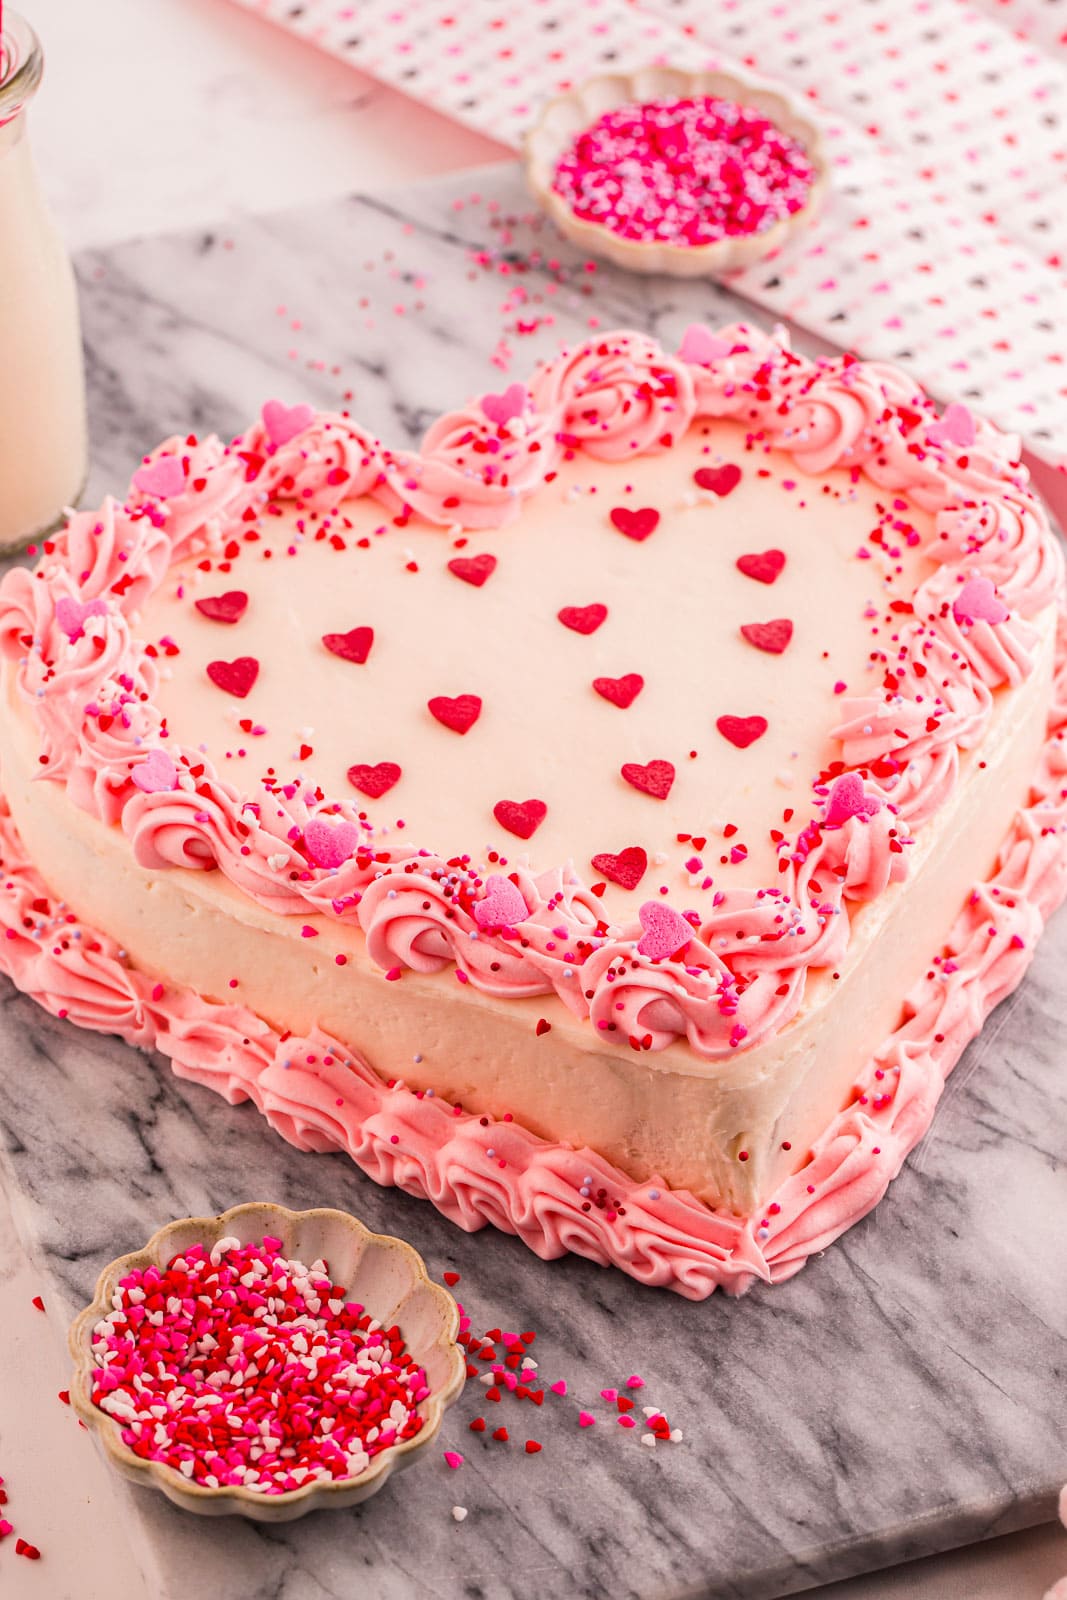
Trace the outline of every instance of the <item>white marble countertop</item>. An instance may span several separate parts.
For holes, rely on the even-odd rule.
[[[33,139],[44,182],[72,247],[106,245],[142,233],[222,223],[244,214],[379,187],[506,157],[498,147],[303,46],[220,0],[97,0],[91,7],[64,0],[22,0],[45,43],[48,74],[33,116]],[[12,1499],[6,1509],[20,1532],[45,1552],[39,1564],[16,1559],[12,1539],[0,1548],[0,1580],[6,1600],[94,1600],[117,1593],[138,1600],[146,1593],[103,1468],[56,1393],[66,1385],[61,1336],[41,1338],[44,1319],[30,1303],[39,1286],[33,1266],[21,1254],[9,1216],[0,1202],[0,1362],[19,1382],[0,1381],[0,1466]],[[828,1600],[1001,1600],[1005,1593],[1036,1600],[1067,1565],[1067,1537],[1051,1526],[821,1591]]]

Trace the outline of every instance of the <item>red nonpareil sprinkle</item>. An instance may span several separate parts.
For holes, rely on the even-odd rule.
[[[578,135],[557,165],[552,184],[578,217],[605,227],[624,238],[700,247],[722,238],[759,233],[803,207],[810,193],[816,172],[802,145],[754,108],[707,96],[614,107]]]
[[[265,1237],[261,1244],[222,1239],[210,1252],[197,1243],[162,1267],[137,1268],[119,1281],[114,1308],[93,1330],[93,1404],[120,1423],[122,1441],[140,1458],[161,1461],[193,1482],[211,1487],[240,1484],[264,1495],[277,1495],[318,1479],[350,1479],[365,1470],[373,1457],[392,1444],[415,1436],[424,1425],[415,1407],[430,1393],[425,1373],[408,1352],[398,1327],[385,1329],[331,1280],[325,1262],[303,1263],[284,1258],[279,1240]]]

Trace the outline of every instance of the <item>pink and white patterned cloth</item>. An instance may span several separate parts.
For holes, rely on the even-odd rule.
[[[303,0],[237,0],[242,4],[502,142],[519,145],[542,100],[588,75],[666,61],[690,67],[741,67],[769,78],[806,102],[824,129],[833,166],[832,197],[814,227],[774,258],[734,276],[730,285],[765,309],[870,359],[900,360],[940,397],[963,400],[1024,440],[1032,462],[1047,469],[1041,486],[1062,509],[1067,505],[1067,33],[1050,24],[1037,0],[872,0],[829,8],[820,0],[689,0],[531,0],[521,8],[491,0]]]

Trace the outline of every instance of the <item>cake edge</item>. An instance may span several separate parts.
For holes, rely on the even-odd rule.
[[[215,1089],[233,1105],[249,1099],[287,1141],[305,1151],[345,1150],[372,1180],[426,1199],[469,1233],[490,1223],[518,1237],[545,1260],[570,1252],[698,1301],[720,1288],[736,1297],[758,1282],[782,1283],[874,1207],[930,1125],[947,1076],[994,1007],[1019,985],[1047,919],[1067,895],[1067,611],[1060,610],[1048,731],[1030,793],[1003,842],[995,873],[976,887],[952,928],[947,945],[955,967],[949,978],[924,978],[907,999],[908,1017],[876,1051],[859,1077],[856,1098],[834,1117],[814,1145],[809,1162],[785,1181],[760,1215],[745,1217],[711,1209],[693,1195],[630,1179],[593,1152],[541,1140],[516,1123],[486,1119],[379,1078],[353,1051],[322,1034],[287,1039],[245,1007],[208,1001],[191,990],[166,987],[127,964],[114,941],[70,916],[63,935],[39,921],[53,900],[28,859],[0,793],[0,971],[53,1015],[168,1056],[176,1075]]]

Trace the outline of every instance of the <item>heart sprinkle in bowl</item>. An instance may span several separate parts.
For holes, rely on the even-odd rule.
[[[466,1366],[457,1342],[460,1310],[446,1289],[430,1281],[419,1255],[401,1239],[374,1234],[344,1212],[324,1209],[296,1213],[268,1204],[248,1204],[213,1218],[187,1218],[160,1229],[141,1251],[112,1262],[100,1276],[93,1302],[71,1326],[72,1404],[122,1475],[159,1489],[185,1509],[208,1515],[241,1514],[258,1521],[289,1521],[314,1508],[353,1505],[377,1491],[393,1471],[409,1465],[435,1441],[445,1411],[462,1390]]]
[[[593,78],[548,103],[526,141],[526,174],[533,192],[565,236],[584,249],[631,270],[693,276],[735,271],[773,252],[815,216],[827,181],[819,130],[782,95],[729,74],[659,68]]]

